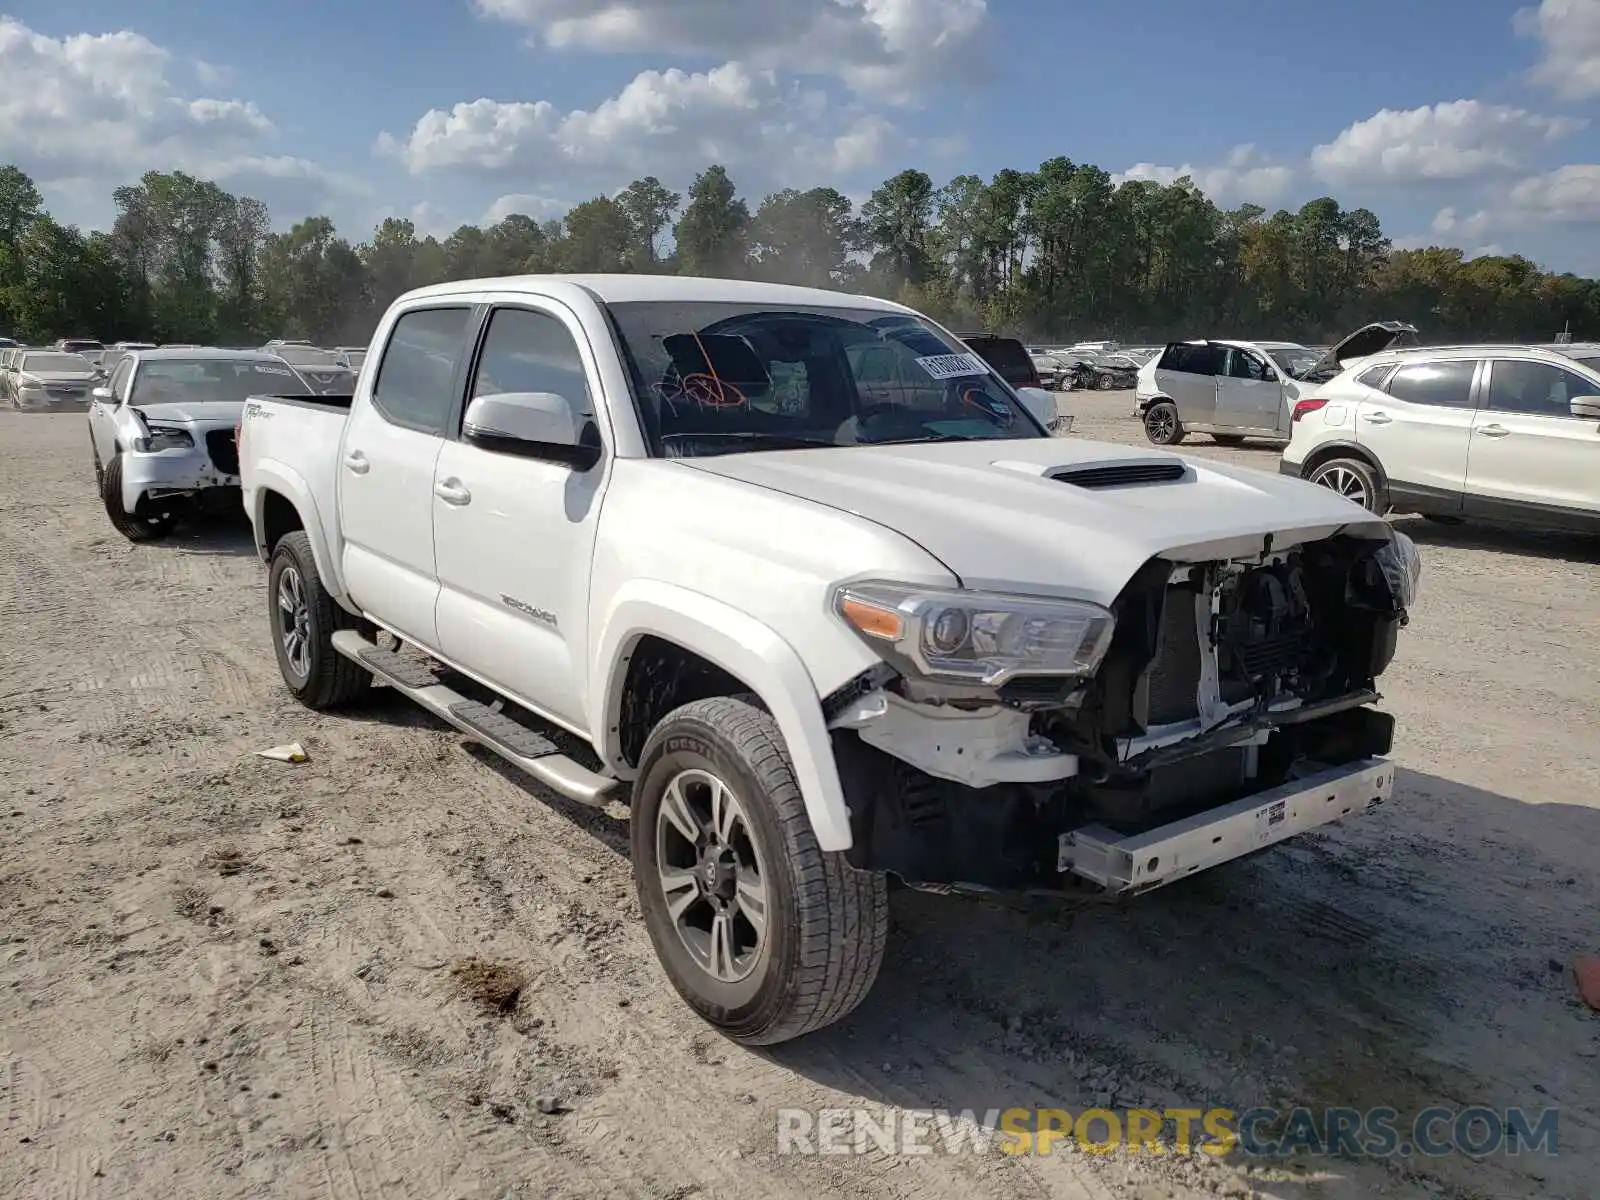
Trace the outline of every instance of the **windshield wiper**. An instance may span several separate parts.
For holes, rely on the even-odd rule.
[[[810,448],[815,447],[838,448],[840,444],[831,439],[758,431],[712,431],[703,433],[663,434],[659,440],[664,445],[670,442],[724,441],[739,442],[758,442],[770,448],[779,449]]]

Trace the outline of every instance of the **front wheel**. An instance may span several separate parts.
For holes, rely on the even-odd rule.
[[[1149,406],[1144,412],[1143,423],[1148,440],[1153,444],[1166,446],[1179,444],[1186,437],[1175,406],[1171,401],[1159,401]]]
[[[1366,462],[1352,458],[1335,458],[1319,464],[1309,476],[1309,481],[1334,491],[1374,513],[1382,515],[1387,509],[1387,503],[1375,472]]]
[[[317,711],[350,703],[368,689],[372,680],[369,672],[334,649],[331,638],[336,631],[356,627],[358,622],[332,599],[321,581],[307,534],[298,530],[287,534],[277,543],[270,562],[268,580],[268,616],[280,672],[290,691],[307,707]]]
[[[653,731],[644,749],[633,794],[631,849],[635,882],[647,930],[669,980],[690,1008],[745,1045],[770,1045],[796,1038],[839,1020],[859,1005],[877,977],[888,933],[887,884],[883,874],[858,871],[840,854],[820,851],[781,736],[771,715],[747,699],[720,697],[690,703],[670,713]]]
[[[142,542],[156,540],[169,534],[176,523],[176,516],[170,512],[161,512],[151,515],[128,513],[124,506],[122,491],[123,467],[123,456],[118,452],[101,471],[97,462],[97,482],[105,511],[114,528],[131,542]]]

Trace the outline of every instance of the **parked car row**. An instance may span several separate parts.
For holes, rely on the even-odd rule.
[[[738,1041],[776,1044],[838,1021],[864,999],[884,961],[890,875],[920,887],[1146,891],[1382,803],[1392,791],[1391,718],[1371,708],[1421,577],[1416,548],[1379,518],[1324,487],[1153,452],[1049,436],[1055,396],[1004,374],[1032,367],[1020,342],[954,334],[888,300],[759,283],[634,275],[473,280],[419,289],[390,306],[350,395],[316,396],[302,348],[130,350],[92,395],[88,432],[107,516],[130,540],[149,541],[212,496],[243,505],[268,572],[263,614],[285,687],[311,710],[357,704],[380,681],[565,797],[587,804],[630,802],[634,877],[643,921],[669,981],[690,1007]]]

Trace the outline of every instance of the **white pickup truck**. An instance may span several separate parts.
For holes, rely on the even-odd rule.
[[[888,878],[923,888],[1147,890],[1383,802],[1392,790],[1391,718],[1371,707],[1420,578],[1416,549],[1381,520],[1323,487],[1160,451],[1049,437],[1036,411],[943,328],[890,301],[775,285],[651,276],[498,278],[438,285],[402,296],[381,320],[353,398],[251,399],[239,439],[244,498],[269,575],[269,628],[286,685],[312,709],[353,703],[377,677],[561,794],[591,802],[630,800],[634,873],[645,923],[671,983],[703,1017],[747,1043],[781,1042],[841,1018],[864,998],[885,952]]]

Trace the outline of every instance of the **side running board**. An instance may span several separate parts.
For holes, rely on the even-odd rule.
[[[590,805],[604,805],[624,786],[619,780],[596,773],[558,751],[557,746],[538,731],[460,693],[445,684],[427,665],[377,646],[352,629],[335,632],[331,641],[336,651],[372,672],[375,676],[544,785],[570,799]]]

